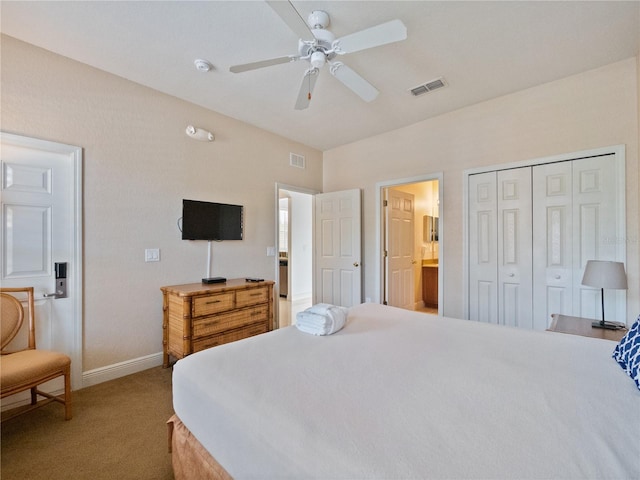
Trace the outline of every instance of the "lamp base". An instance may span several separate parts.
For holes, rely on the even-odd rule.
[[[594,321],[592,324],[592,328],[599,328],[613,330],[617,330],[626,328],[626,325],[622,324],[623,323],[616,322]]]

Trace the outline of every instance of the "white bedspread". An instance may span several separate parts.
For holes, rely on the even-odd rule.
[[[309,336],[292,327],[199,352],[175,363],[173,380],[174,408],[180,419],[234,478],[306,479],[543,478],[640,478],[640,392],[611,357],[615,342],[549,332],[537,332],[432,316],[366,303],[351,309],[345,329],[331,336]]]

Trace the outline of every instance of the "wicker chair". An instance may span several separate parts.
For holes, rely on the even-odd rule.
[[[23,288],[0,288],[1,339],[0,350],[0,378],[1,398],[28,390],[31,390],[31,406],[26,409],[16,409],[13,413],[3,417],[3,421],[54,401],[64,404],[65,408],[65,421],[72,418],[72,406],[70,376],[70,357],[61,353],[36,349],[35,332],[34,293],[33,286]],[[27,348],[10,352],[4,350],[11,343],[21,329],[25,314],[22,304],[14,294],[26,294],[28,309],[28,343]],[[41,391],[36,387],[60,376],[64,376],[64,395],[57,396]],[[46,398],[38,402],[38,395]]]

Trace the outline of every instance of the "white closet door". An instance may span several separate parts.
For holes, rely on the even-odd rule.
[[[587,260],[604,260],[619,261],[619,248],[621,243],[614,233],[619,231],[617,212],[624,211],[624,205],[620,204],[620,198],[617,194],[617,165],[614,155],[597,157],[573,161],[573,209],[574,223],[573,227],[574,243],[574,292],[573,307],[574,315],[597,319],[601,319],[601,290],[580,285]],[[624,291],[604,290],[606,318],[613,321],[626,321],[626,297]]]
[[[541,330],[548,328],[553,313],[601,319],[600,290],[581,285],[584,269],[588,260],[625,261],[625,232],[624,157],[616,153],[591,157],[469,175],[469,319],[479,320]],[[605,290],[605,317],[613,321],[626,321],[626,292],[622,290]]]
[[[572,161],[533,166],[533,321],[535,329],[544,330],[550,325],[552,313],[573,315],[573,289],[574,285],[573,262],[573,212]]]
[[[499,171],[497,175],[498,194],[497,201],[498,236],[497,240],[498,274],[498,324],[527,328],[533,328],[532,299],[532,210],[531,167],[521,168]]]
[[[488,172],[469,176],[468,191],[469,195],[469,308],[471,320],[495,323],[498,321],[498,289],[497,266],[497,176],[496,172]]]

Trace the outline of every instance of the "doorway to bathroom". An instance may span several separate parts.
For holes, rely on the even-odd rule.
[[[432,314],[438,314],[442,301],[442,293],[440,288],[443,270],[441,261],[442,245],[442,213],[441,204],[442,192],[440,174],[397,181],[391,181],[378,184],[380,229],[380,287],[382,303],[410,310],[416,310]]]

